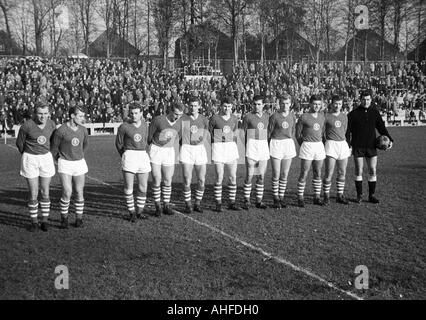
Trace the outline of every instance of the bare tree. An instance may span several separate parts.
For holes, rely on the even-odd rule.
[[[83,38],[84,48],[84,52],[90,56],[89,49],[89,45],[90,37],[95,27],[93,19],[94,19],[95,9],[96,4],[97,0],[73,0],[78,13],[79,25],[80,23]]]
[[[16,2],[12,0],[0,0],[0,7],[2,11],[5,22],[6,30],[8,39],[8,43],[9,53],[12,54],[12,37],[10,24],[9,13],[12,10],[16,8]]]
[[[96,10],[100,17],[101,17],[105,24],[106,30],[106,35],[107,45],[106,43],[107,51],[107,56],[109,59],[111,52],[111,34],[115,31],[113,27],[113,1],[115,0],[100,0],[97,6],[96,5]]]
[[[378,25],[379,33],[381,37],[380,46],[380,59],[383,60],[385,56],[386,26],[389,14],[389,11],[392,5],[392,0],[373,0],[370,5],[371,19],[374,25]]]

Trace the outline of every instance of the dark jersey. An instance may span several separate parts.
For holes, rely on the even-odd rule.
[[[58,128],[55,132],[53,137],[52,148],[52,153],[55,159],[61,158],[70,161],[75,161],[80,160],[84,158],[84,151],[86,150],[88,143],[88,131],[84,126],[78,125],[76,130],[74,130],[65,123]]]
[[[30,154],[37,155],[47,154],[51,149],[51,143],[52,135],[56,129],[56,125],[52,120],[48,119],[43,129],[39,128],[35,121],[31,119],[25,122],[20,128],[16,142],[16,145],[20,153],[24,153],[25,152]]]
[[[296,118],[293,112],[291,112],[286,116],[283,115],[282,112],[274,112],[269,119],[268,131],[271,139],[281,140],[286,139],[290,139],[294,137]]]
[[[235,115],[231,115],[228,120],[223,119],[223,117],[219,115],[213,115],[210,120],[209,125],[209,129],[211,137],[211,143],[230,142],[237,142],[236,132],[238,128],[238,120]]]
[[[243,120],[243,128],[246,133],[246,142],[248,139],[263,140],[267,140],[268,136],[267,131],[269,120],[269,115],[264,112],[260,118],[256,113],[252,112],[246,115]]]
[[[148,126],[142,118],[141,124],[138,128],[132,123],[125,122],[118,127],[118,132],[116,138],[115,145],[117,150],[121,156],[126,150],[146,150],[147,146],[148,130]]]
[[[174,147],[175,142],[179,141],[181,134],[181,129],[182,123],[180,118],[172,124],[167,118],[166,115],[159,115],[153,119],[149,127],[148,140],[148,144],[153,144],[160,147]]]
[[[324,114],[318,113],[316,119],[312,113],[303,113],[300,117],[296,125],[296,138],[300,145],[303,142],[322,142],[322,138],[324,130],[325,119]]]
[[[185,144],[196,145],[203,144],[205,138],[208,133],[208,128],[209,126],[208,119],[204,116],[200,114],[198,115],[197,119],[194,119],[189,115],[186,114],[181,117],[182,127],[182,145]]]
[[[390,135],[378,110],[373,105],[368,108],[359,107],[351,111],[348,115],[348,127],[346,137],[349,144],[354,148],[368,148],[372,149],[376,148],[376,129],[382,135],[387,135],[392,142],[394,142]]]
[[[342,141],[346,140],[346,135],[348,120],[346,114],[345,114],[341,112],[337,116],[330,113],[325,114],[325,136],[326,140]]]

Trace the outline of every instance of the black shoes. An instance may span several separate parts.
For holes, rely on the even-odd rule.
[[[41,222],[40,227],[40,228],[43,232],[47,232],[48,230],[48,223],[46,222]]]
[[[203,213],[203,208],[202,210],[201,205],[196,203],[195,205],[194,203],[194,211],[199,213]]]
[[[218,213],[223,212],[222,207],[222,203],[217,203],[215,208],[215,212],[220,212]]]
[[[171,209],[169,204],[164,204],[163,214],[164,213],[166,215],[173,215],[174,213],[172,209]]]
[[[323,206],[324,204],[321,200],[320,198],[314,198],[313,203],[315,205]]]
[[[356,203],[360,204],[362,200],[362,194],[357,194],[357,197],[355,201]]]
[[[39,228],[39,227],[38,223],[34,222],[32,222],[29,226],[28,230],[31,232],[36,232]]]
[[[81,228],[83,225],[83,220],[81,219],[76,219],[75,223],[75,227],[77,228]]]
[[[156,209],[155,213],[154,214],[155,217],[160,217],[163,213],[163,211],[161,205],[156,203],[155,205]]]
[[[235,202],[231,202],[228,206],[229,211],[230,210],[237,211],[241,211],[241,208],[237,206]]]
[[[274,199],[274,201],[273,208],[276,209],[281,209],[282,207],[281,203],[279,199]]]
[[[323,201],[323,205],[326,206],[328,206],[330,204],[330,200],[329,196],[325,195],[324,196]]]
[[[144,220],[148,219],[148,216],[143,213],[143,210],[138,210],[136,213],[136,218],[142,220]]]
[[[257,202],[255,207],[259,209],[266,209],[268,208],[267,205],[263,204],[265,203],[260,202],[258,204]]]
[[[192,207],[191,209],[191,205],[190,203],[186,203],[185,208],[183,212],[183,213],[188,214],[192,214],[193,212]]]
[[[251,206],[251,203],[249,201],[245,200],[242,206],[242,209],[247,210],[249,210]]]
[[[61,216],[61,229],[68,229],[69,226],[68,217]]]
[[[280,202],[281,208],[287,208],[287,205],[285,199],[284,201],[284,197]]]
[[[375,195],[370,195],[369,198],[369,202],[374,204],[378,204],[379,202],[379,200],[375,197],[373,196]]]
[[[336,202],[340,204],[348,205],[349,203],[349,201],[343,196],[345,195],[341,195],[337,197]]]
[[[305,203],[303,198],[299,198],[298,201],[298,207],[303,208],[305,207]]]

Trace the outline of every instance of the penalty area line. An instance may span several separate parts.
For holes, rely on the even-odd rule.
[[[303,274],[320,282],[328,287],[333,289],[354,299],[359,300],[364,300],[363,298],[349,291],[347,291],[328,281],[314,273],[305,268],[300,267],[283,258],[270,253],[257,246],[254,245],[235,236],[229,234],[215,227],[175,210],[179,215],[188,219],[197,224],[206,228],[215,233],[219,234],[244,246],[245,247],[257,252],[269,259],[271,259],[278,263],[285,265],[289,267],[295,271]],[[115,190],[122,191],[122,190],[114,186],[99,179],[90,176],[86,174],[87,178],[109,187]],[[6,145],[16,150],[17,148],[6,143]]]

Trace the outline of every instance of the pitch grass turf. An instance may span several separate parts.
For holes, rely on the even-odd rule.
[[[87,156],[90,177],[106,182],[109,186],[87,178],[85,228],[79,229],[59,230],[59,203],[60,191],[59,177],[55,177],[52,182],[51,196],[53,205],[49,232],[32,234],[25,230],[29,220],[26,208],[26,183],[19,175],[19,153],[8,146],[0,145],[0,299],[348,299],[348,296],[328,287],[316,280],[262,255],[238,243],[189,220],[182,215],[166,216],[132,224],[124,219],[125,211],[121,188],[120,160],[114,148],[114,137],[91,137]],[[364,202],[360,205],[352,203],[347,207],[334,203],[335,184],[332,188],[332,204],[328,207],[312,206],[312,199],[308,196],[306,209],[295,208],[297,179],[300,167],[298,158],[293,163],[288,185],[288,209],[242,212],[224,212],[219,214],[211,211],[214,205],[213,188],[214,171],[211,165],[208,169],[206,194],[204,200],[205,212],[191,217],[309,270],[343,289],[367,299],[426,299],[426,224],[423,214],[423,204],[426,200],[425,189],[426,128],[389,128],[396,144],[393,149],[379,154],[377,195],[381,201],[380,206]],[[59,291],[54,288],[55,267],[62,264],[68,266],[70,274],[70,289]],[[355,268],[360,264],[369,268],[369,289],[361,291],[354,288]],[[177,165],[172,199],[178,209],[183,208],[181,168]],[[352,158],[348,167],[346,191],[349,198],[355,198]],[[245,166],[238,166],[238,199],[241,200]],[[270,173],[268,169],[265,202],[272,204]],[[312,188],[309,182],[305,194],[312,195]],[[153,211],[152,203],[148,203],[148,213]],[[363,190],[367,193],[366,177]]]

